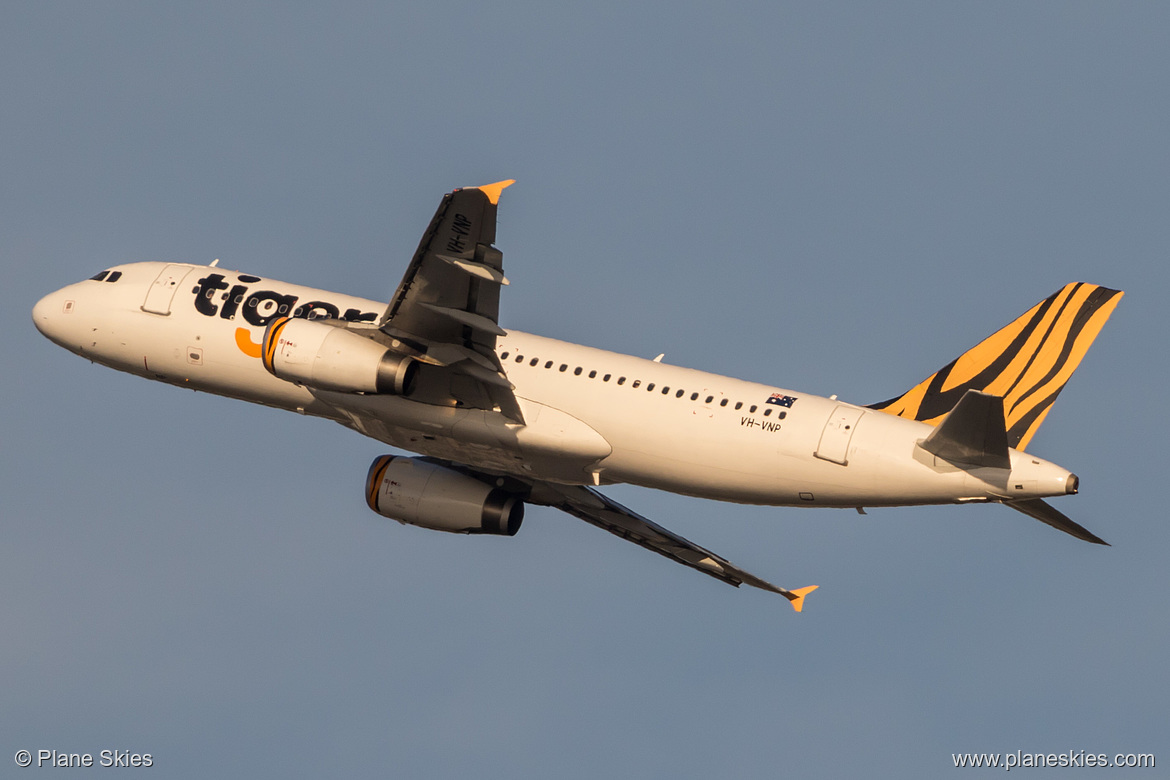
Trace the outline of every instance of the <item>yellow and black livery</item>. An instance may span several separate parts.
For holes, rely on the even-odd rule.
[[[1054,402],[1121,298],[1123,292],[1098,285],[1078,282],[1068,284],[1030,309],[1017,319],[901,395],[869,407],[892,415],[938,425],[970,389],[1002,398],[1009,446],[1021,450],[1027,446]]]

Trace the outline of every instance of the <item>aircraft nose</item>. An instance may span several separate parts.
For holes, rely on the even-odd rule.
[[[74,302],[68,299],[60,290],[43,297],[34,306],[32,312],[32,319],[38,331],[51,340],[59,344],[64,336],[64,325],[63,320],[72,313]]]
[[[34,306],[32,310],[32,316],[34,324],[43,335],[48,335],[46,329],[49,325],[52,310],[55,308],[53,300],[56,294],[50,294],[40,299]]]

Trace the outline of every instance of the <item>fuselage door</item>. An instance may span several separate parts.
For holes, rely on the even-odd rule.
[[[863,409],[845,405],[837,405],[830,415],[823,430],[818,447],[815,453],[816,457],[843,465],[847,465],[848,448],[857,423],[861,416],[865,413]]]
[[[173,298],[183,278],[192,270],[190,266],[168,264],[154,281],[147,292],[146,298],[141,308],[145,311],[168,316]]]

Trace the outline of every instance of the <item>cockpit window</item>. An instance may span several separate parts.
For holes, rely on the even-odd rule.
[[[97,274],[90,278],[91,280],[96,281],[104,281],[110,273],[108,269]]]
[[[122,275],[122,271],[112,271],[109,275],[105,280],[108,283],[112,283],[116,282],[120,279]]]

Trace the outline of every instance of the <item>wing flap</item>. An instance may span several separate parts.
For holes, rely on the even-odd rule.
[[[505,286],[510,284],[501,271],[487,264],[436,253],[435,257],[440,260],[456,267],[474,276]]]
[[[420,302],[420,306],[443,317],[450,319],[474,329],[497,337],[507,335],[505,331],[499,327],[495,321],[484,316],[467,310],[443,306],[426,302]]]

